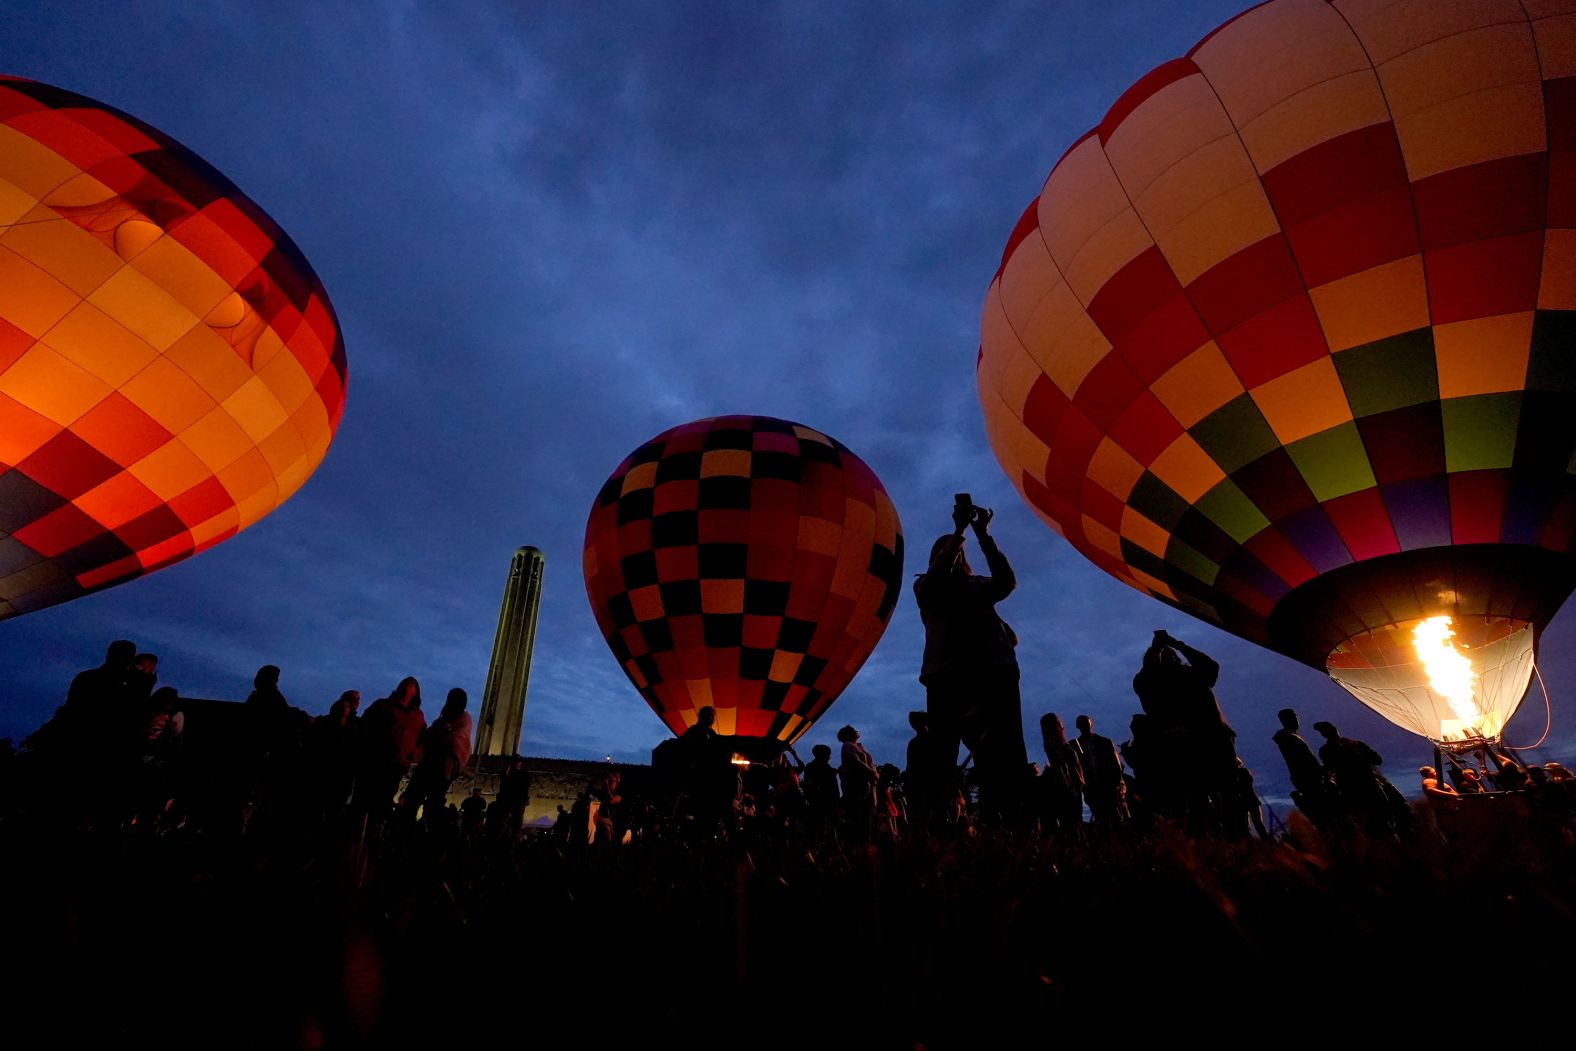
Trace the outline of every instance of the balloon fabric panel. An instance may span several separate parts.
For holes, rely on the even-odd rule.
[[[1570,12],[1485,2],[1442,6],[1270,0],[1217,29],[1188,54],[1141,78],[1059,162],[1012,232],[983,309],[977,376],[991,447],[1025,501],[1090,560],[1125,583],[1235,632],[1323,667],[1318,655],[1271,631],[1272,613],[1300,588],[1358,563],[1460,544],[1487,559],[1493,546],[1528,545],[1551,556],[1548,588],[1569,587],[1575,493],[1570,468],[1576,445],[1576,381],[1569,361],[1576,320],[1576,23]],[[1345,576],[1347,590],[1401,586],[1388,578]],[[1469,576],[1464,552],[1443,571]],[[1552,592],[1531,604],[1558,608]]]
[[[894,608],[901,569],[902,533],[890,500],[870,469],[838,442],[808,427],[763,417],[736,416],[708,419],[674,428],[637,449],[602,487],[588,523],[584,559],[588,594],[599,625],[630,680],[675,734],[694,724],[698,708],[713,705],[722,734],[790,742],[800,737],[841,692],[873,648]]]
[[[325,453],[342,411],[347,369],[338,326],[322,286],[297,248],[274,222],[218,172],[175,141],[132,117],[69,91],[21,79],[0,77],[0,618],[34,610],[164,567],[227,538],[272,510],[305,482]]]

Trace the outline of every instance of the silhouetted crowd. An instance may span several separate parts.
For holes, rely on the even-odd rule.
[[[280,687],[281,669],[270,664],[259,669],[247,700],[224,718],[210,715],[210,739],[199,748],[188,747],[192,704],[158,679],[158,658],[121,639],[110,645],[103,664],[75,675],[58,712],[24,742],[29,785],[10,785],[13,794],[43,805],[64,825],[166,831],[179,828],[245,832],[260,827],[297,830],[349,826],[363,834],[396,817],[457,828],[464,815],[445,798],[472,756],[472,721],[463,689],[451,689],[436,719],[426,722],[418,680],[408,677],[362,712],[360,692],[347,690],[316,718],[289,704]],[[491,817],[498,827],[519,827],[528,795],[528,776],[522,760],[505,771]]]

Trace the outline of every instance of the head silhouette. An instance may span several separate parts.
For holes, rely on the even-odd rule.
[[[815,759],[823,761],[829,760],[832,753],[830,746],[823,744],[817,744],[812,747],[812,754]]]
[[[965,554],[963,545],[960,543],[955,554],[953,561],[943,568],[948,572],[957,575],[969,575],[971,570]],[[950,534],[939,537],[931,548],[930,560],[932,564],[947,543],[953,540],[953,536]]]
[[[276,687],[282,671],[276,666],[266,665],[259,668],[254,678],[254,688],[263,689]]]
[[[1054,713],[1045,713],[1041,718],[1039,723],[1043,740],[1065,741],[1065,728],[1058,714]]]
[[[1075,721],[1075,725],[1081,734],[1092,733],[1093,724],[1091,718],[1087,715],[1078,715]]]
[[[462,688],[454,687],[448,693],[441,714],[446,718],[455,718],[466,709],[468,698],[466,693]]]
[[[108,646],[105,663],[108,666],[128,666],[136,656],[137,652],[136,644],[129,640],[116,640]]]
[[[711,706],[703,706],[697,712],[696,725],[706,727],[712,727],[715,722],[715,709]]]
[[[1292,708],[1283,708],[1278,713],[1278,718],[1283,728],[1295,733],[1299,728],[1299,722],[1297,714]]]
[[[859,737],[858,731],[851,725],[846,725],[837,731],[837,739],[842,742],[848,743],[857,741]]]
[[[927,713],[920,711],[910,711],[908,718],[909,724],[916,733],[923,733],[928,731],[929,727],[928,717]]]
[[[1331,723],[1327,721],[1320,721],[1313,724],[1313,729],[1329,740],[1333,741],[1337,738],[1338,734],[1336,727]]]
[[[420,709],[420,690],[418,680],[413,677],[406,677],[400,681],[394,692],[393,697],[396,703],[408,709]]]

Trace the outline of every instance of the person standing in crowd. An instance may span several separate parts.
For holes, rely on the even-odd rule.
[[[278,686],[282,671],[279,667],[271,665],[265,665],[258,670],[254,678],[254,688],[247,698],[245,703],[250,706],[270,711],[281,711],[289,706]]]
[[[308,767],[311,771],[319,802],[318,808],[321,819],[327,822],[336,821],[342,816],[354,786],[357,766],[357,734],[360,721],[357,717],[360,701],[359,691],[347,690],[335,700],[326,714],[314,719],[308,738]]]
[[[404,678],[389,696],[374,702],[362,719],[359,736],[360,759],[356,781],[355,810],[367,817],[369,831],[379,826],[385,816],[402,780],[420,754],[419,742],[426,723],[420,709],[420,687],[415,677]]]
[[[1328,829],[1334,817],[1336,802],[1330,776],[1305,739],[1300,736],[1299,719],[1294,709],[1284,708],[1277,714],[1282,727],[1274,733],[1272,738],[1284,760],[1293,787],[1292,800],[1317,828]]]
[[[1047,713],[1039,719],[1046,762],[1038,781],[1042,799],[1042,815],[1049,829],[1061,835],[1076,833],[1082,823],[1082,801],[1085,779],[1078,753],[1066,739],[1064,725],[1057,713]]]
[[[938,738],[931,729],[927,713],[922,711],[909,712],[909,723],[915,734],[907,745],[904,784],[908,808],[923,821],[933,813],[956,809],[948,805],[957,797],[957,774],[938,745]],[[955,762],[956,752],[955,746],[951,762]]]
[[[489,835],[506,838],[512,841],[518,840],[524,824],[524,814],[529,803],[532,784],[531,777],[524,758],[516,756],[509,760],[507,767],[501,776],[499,788],[494,805],[499,816],[496,823],[489,819]]]
[[[460,829],[462,837],[469,839],[477,838],[482,832],[488,804],[480,788],[472,788],[469,794],[459,806],[460,816]]]
[[[1247,838],[1249,822],[1259,839],[1270,838],[1263,820],[1263,804],[1256,791],[1254,783],[1254,775],[1241,758],[1237,756],[1236,763],[1237,774],[1235,790],[1233,797],[1234,803],[1227,826],[1228,834],[1238,838]]]
[[[1335,726],[1326,720],[1314,723],[1313,729],[1326,739],[1319,749],[1319,757],[1330,775],[1344,810],[1359,828],[1372,834],[1389,834],[1394,831],[1392,824],[1392,804],[1387,781],[1378,770],[1383,758],[1365,742],[1341,736]]]
[[[126,717],[124,709],[128,700],[137,650],[135,642],[117,639],[108,646],[104,662],[99,666],[82,671],[73,677],[64,703],[51,718],[24,740],[24,747],[34,752],[56,756],[69,751],[77,754],[88,769],[100,768],[113,746],[116,728]]]
[[[1145,779],[1151,807],[1164,816],[1183,820],[1196,831],[1219,831],[1236,806],[1237,780],[1235,733],[1224,719],[1213,691],[1220,669],[1214,659],[1157,629],[1132,685],[1146,716],[1144,748]]]
[[[434,815],[445,806],[448,789],[463,770],[472,753],[472,719],[466,709],[468,698],[464,690],[457,687],[450,690],[439,716],[425,731],[422,738],[421,754],[404,799],[413,817],[419,807],[422,811],[424,820],[431,828]]]
[[[832,751],[829,745],[817,744],[812,747],[812,760],[806,764],[802,779],[807,806],[809,820],[813,829],[824,829],[836,813],[840,798],[837,769],[830,764]]]
[[[878,768],[872,757],[859,742],[859,733],[852,725],[846,725],[837,731],[837,739],[842,742],[839,772],[845,816],[856,831],[862,834],[869,832],[876,808],[876,788],[880,777]]]
[[[1084,777],[1084,795],[1089,807],[1093,824],[1104,831],[1126,824],[1125,789],[1122,762],[1112,739],[1094,733],[1092,719],[1087,715],[1079,715],[1074,722],[1080,735],[1069,743],[1078,758]]]
[[[683,782],[697,825],[709,835],[720,823],[731,827],[739,790],[738,778],[732,767],[730,749],[715,729],[715,709],[710,706],[704,706],[697,711],[696,721],[679,738]]]
[[[998,817],[1014,814],[1022,801],[1028,758],[1023,738],[1016,635],[994,608],[1016,588],[1015,574],[988,531],[993,511],[973,506],[966,494],[960,494],[952,512],[955,529],[934,542],[926,571],[915,579],[914,590],[926,636],[920,679],[925,688],[930,730],[936,737],[937,767],[956,771],[959,740],[972,752],[983,812]],[[974,575],[965,554],[965,531],[972,527],[990,575]],[[935,785],[935,793],[943,797],[956,789],[955,783]]]

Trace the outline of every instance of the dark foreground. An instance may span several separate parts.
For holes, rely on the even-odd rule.
[[[877,843],[650,843],[572,851],[548,841],[439,843],[413,828],[374,843],[59,833],[0,826],[9,979],[1,985],[13,1046],[399,1047],[542,1046],[1001,1046],[1086,1033],[1117,1046],[1157,1029],[1182,1038],[1275,1047],[1299,1032],[1373,1037],[1376,1026],[1405,1025],[1416,1037],[1475,1031],[1480,1039],[1536,1039],[1565,1012],[1576,973],[1576,821],[1500,799],[1437,830],[1427,820],[1416,841],[1335,848],[1315,840],[1194,843],[1175,837],[1062,844],[1029,833],[978,833],[945,840],[911,833]]]

